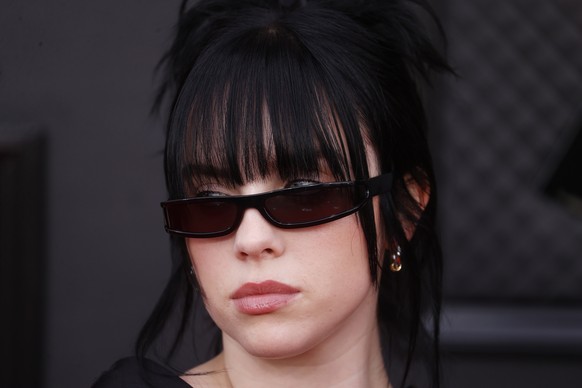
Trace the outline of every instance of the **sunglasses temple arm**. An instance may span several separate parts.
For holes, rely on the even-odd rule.
[[[392,187],[393,177],[392,173],[387,173],[372,178],[368,180],[367,185],[369,192],[369,196],[373,196],[389,192]]]

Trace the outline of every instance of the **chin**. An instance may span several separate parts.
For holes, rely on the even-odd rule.
[[[271,334],[263,332],[261,335],[250,335],[245,338],[241,338],[240,340],[234,339],[242,349],[249,354],[255,357],[274,360],[281,359],[286,359],[296,357],[306,353],[310,350],[317,346],[317,341],[313,339],[302,339],[297,333],[281,332]]]
[[[271,360],[285,360],[296,357],[300,356],[306,353],[309,350],[303,348],[297,347],[295,343],[292,349],[288,346],[261,346],[257,347],[245,348],[246,351],[253,356],[259,358]]]

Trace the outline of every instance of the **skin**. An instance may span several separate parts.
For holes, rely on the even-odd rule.
[[[278,228],[268,223],[256,209],[248,209],[238,229],[227,236],[207,239],[187,239],[187,245],[193,267],[204,295],[207,309],[222,332],[224,349],[217,357],[189,371],[182,378],[192,386],[252,388],[271,387],[389,387],[389,380],[383,365],[376,317],[377,291],[370,281],[365,237],[355,215],[314,227],[286,230]],[[289,304],[271,313],[262,315],[247,315],[238,311],[230,298],[231,294],[245,282],[260,282],[267,280],[275,280],[297,288],[299,292]],[[249,182],[233,189],[213,186],[206,190],[245,195],[264,192],[284,187],[287,183],[273,176],[264,180]],[[379,174],[376,153],[368,148],[368,162],[372,176]],[[386,243],[379,228],[379,252],[385,249]],[[375,213],[379,215],[377,202],[374,198]],[[193,375],[205,372],[213,372],[205,375]],[[321,180],[332,180],[324,175]]]

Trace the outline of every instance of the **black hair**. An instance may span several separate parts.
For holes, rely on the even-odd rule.
[[[449,66],[430,41],[416,12],[422,8],[438,22],[430,6],[422,0],[315,0],[311,1],[225,0],[199,0],[189,9],[186,1],[182,4],[175,41],[162,61],[167,71],[156,104],[163,104],[164,96],[173,95],[166,133],[165,166],[167,190],[171,199],[187,197],[193,191],[201,174],[237,185],[276,172],[284,179],[319,173],[322,159],[337,181],[369,178],[366,147],[372,147],[377,155],[381,172],[393,172],[393,190],[381,198],[381,216],[386,239],[391,247],[401,246],[404,270],[394,274],[379,262],[383,252],[377,252],[376,232],[372,205],[365,207],[357,213],[367,241],[371,280],[379,289],[378,314],[386,363],[400,355],[403,360],[402,387],[406,384],[412,362],[419,358],[429,362],[432,386],[440,386],[438,341],[441,291],[442,258],[435,229],[436,185],[425,133],[427,125],[420,89],[434,71],[450,71]],[[190,263],[183,238],[171,237],[173,273],[160,300],[141,332],[136,347],[138,357],[143,359],[174,313],[181,309],[182,316],[175,338],[166,355],[169,360],[190,324],[194,304],[200,297],[195,280],[189,275]],[[408,191],[411,185],[428,194],[428,203],[420,205]],[[402,224],[414,225],[414,235],[408,240]]]

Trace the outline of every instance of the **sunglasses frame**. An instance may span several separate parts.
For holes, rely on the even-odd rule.
[[[262,193],[249,195],[206,197],[196,197],[164,201],[160,204],[164,212],[165,230],[171,234],[192,238],[208,238],[225,236],[236,230],[242,221],[245,211],[250,208],[257,209],[269,223],[279,228],[288,229],[302,228],[324,224],[350,215],[360,210],[372,197],[389,192],[392,186],[392,173],[386,173],[381,175],[364,180],[356,181],[321,183],[306,186],[280,189]],[[350,209],[324,218],[311,221],[284,223],[276,220],[270,215],[265,206],[265,201],[269,198],[282,195],[300,193],[306,191],[326,189],[336,187],[361,187],[363,191],[362,199]],[[237,212],[235,220],[229,228],[216,232],[187,232],[169,228],[169,207],[192,203],[217,202],[234,202],[237,206]]]

